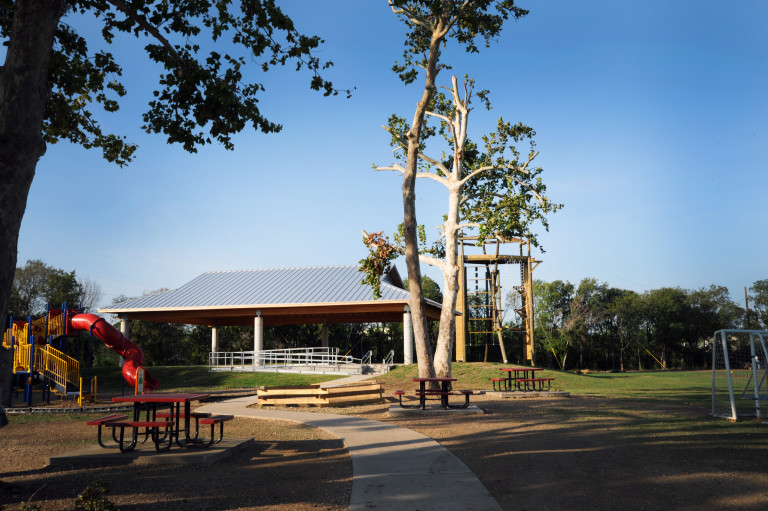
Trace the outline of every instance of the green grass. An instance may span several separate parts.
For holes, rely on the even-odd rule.
[[[645,402],[663,402],[707,406],[711,399],[711,371],[675,371],[577,374],[565,371],[546,369],[536,375],[554,378],[551,389],[569,392],[573,395],[600,397]],[[292,386],[314,384],[339,378],[334,375],[308,375],[277,373],[231,372],[210,372],[206,366],[161,366],[146,368],[162,383],[161,392],[178,391],[216,391],[232,389],[253,388],[261,386]],[[499,369],[515,364],[489,363],[453,363],[452,375],[457,378],[456,388],[487,390],[492,388],[490,378],[505,375]],[[376,378],[391,389],[400,388],[407,390],[415,387],[411,379],[418,376],[418,369],[415,364],[410,366],[402,366]],[[115,367],[93,369],[92,374],[97,377],[99,395],[120,393],[123,387],[120,370]]]
[[[569,392],[574,395],[580,395],[620,399],[629,399],[646,402],[676,402],[688,404],[708,404],[711,399],[711,371],[678,371],[576,374],[571,372],[547,369],[537,373],[537,377],[550,377],[555,379],[552,383],[552,389]],[[456,388],[492,389],[490,378],[506,375],[500,370],[515,364],[487,363],[453,363],[452,368],[452,376],[457,378]],[[408,390],[414,385],[410,380],[419,375],[416,365],[399,367],[376,380]]]
[[[205,366],[160,366],[146,368],[151,374],[161,382],[160,392],[196,390],[204,390],[209,391],[248,388],[255,388],[259,386],[284,386],[306,385],[331,380],[338,377],[330,375],[302,375],[298,374],[239,372],[212,372]],[[98,393],[111,393],[120,392],[122,387],[122,376],[118,368],[94,368],[92,374],[97,377]]]

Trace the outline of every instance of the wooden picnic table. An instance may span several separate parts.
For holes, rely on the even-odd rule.
[[[201,443],[197,441],[197,432],[192,438],[190,425],[191,415],[190,410],[192,402],[208,398],[210,394],[192,393],[155,393],[113,397],[112,402],[133,403],[133,423],[140,424],[147,424],[147,426],[138,425],[132,426],[132,435],[131,442],[127,447],[123,447],[122,430],[120,443],[121,451],[132,450],[136,445],[139,427],[146,427],[145,434],[145,439],[151,435],[158,451],[165,450],[160,448],[158,442],[164,441],[166,437],[159,437],[159,426],[150,424],[158,423],[157,418],[158,409],[162,410],[167,407],[173,424],[169,429],[170,443],[174,442],[181,447],[207,447],[211,443]],[[145,420],[141,420],[141,413],[145,413]],[[184,433],[183,440],[180,434]],[[112,424],[108,423],[104,425],[110,426]]]

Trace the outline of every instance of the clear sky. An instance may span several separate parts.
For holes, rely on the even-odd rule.
[[[470,121],[471,138],[492,130],[497,116],[534,127],[549,196],[565,207],[550,218],[550,231],[539,234],[546,253],[534,252],[543,262],[533,275],[538,279],[579,281],[586,277],[640,292],[665,286],[695,289],[713,284],[727,286],[736,300],[743,301],[743,287],[768,277],[766,230],[768,179],[765,170],[768,129],[768,2],[691,0],[632,2],[609,0],[519,0],[531,15],[507,24],[498,42],[478,55],[466,55],[450,42],[443,59],[454,67],[441,73],[440,84],[450,84],[450,74],[473,76],[479,89],[490,89],[494,111],[476,111]],[[259,76],[268,88],[261,101],[263,111],[285,127],[277,136],[246,131],[237,137],[234,152],[208,145],[192,156],[139,128],[159,71],[144,56],[141,44],[126,36],[111,49],[124,67],[128,96],[119,113],[99,115],[105,125],[140,145],[135,162],[123,169],[104,162],[98,153],[63,143],[50,146],[37,167],[19,240],[19,264],[34,258],[99,282],[106,305],[119,295],[135,296],[161,287],[176,288],[204,271],[302,266],[356,264],[365,254],[359,230],[391,232],[402,219],[401,180],[397,174],[372,172],[371,165],[392,163],[387,134],[380,128],[393,112],[410,118],[421,93],[420,85],[404,86],[390,68],[402,54],[404,29],[383,0],[314,1],[289,0],[281,3],[302,32],[320,35],[326,40],[319,55],[336,63],[327,75],[339,87],[357,87],[352,98],[324,98],[308,89],[309,75],[286,69]],[[447,199],[439,184],[420,181],[417,190],[417,216],[428,228],[438,224]],[[86,33],[96,33],[93,21],[71,18],[70,23]],[[442,285],[438,272],[426,271]],[[396,263],[405,275],[404,260]]]

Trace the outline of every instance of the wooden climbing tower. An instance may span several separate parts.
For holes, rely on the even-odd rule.
[[[506,363],[508,359],[502,333],[504,329],[521,332],[523,350],[522,357],[526,364],[534,364],[534,329],[532,271],[541,263],[530,256],[530,245],[527,240],[515,238],[510,240],[488,239],[478,244],[478,237],[460,237],[460,256],[462,263],[460,267],[457,309],[461,314],[456,319],[456,361],[468,361],[468,347],[482,347],[483,359],[487,361],[490,347],[498,345],[502,359]],[[519,327],[508,327],[503,325],[503,298],[500,265],[510,270],[509,265],[519,265],[519,282],[516,277],[517,272],[504,272],[508,275],[514,274],[512,286],[519,298],[514,311],[520,319]],[[519,246],[519,255],[502,254],[502,247],[509,247],[515,244]]]

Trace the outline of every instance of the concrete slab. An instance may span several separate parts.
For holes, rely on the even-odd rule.
[[[182,448],[175,446],[165,452],[157,453],[151,443],[141,444],[133,451],[126,453],[121,453],[117,447],[107,449],[95,445],[49,458],[49,466],[97,466],[121,464],[152,465],[169,465],[182,464],[211,465],[254,443],[254,439],[225,439],[221,442],[207,448]]]
[[[469,415],[481,415],[485,412],[475,405],[470,404],[467,408],[453,408],[445,409],[441,406],[437,404],[427,404],[426,409],[416,408],[404,408],[399,405],[391,405],[388,411],[389,415],[393,417],[410,416],[434,416]]]
[[[502,391],[500,393],[502,398],[520,399],[541,398],[565,398],[570,397],[570,392],[554,391],[514,391],[508,392]]]

